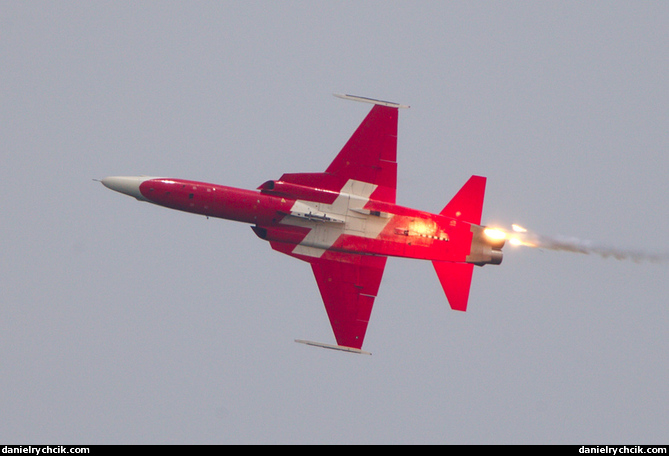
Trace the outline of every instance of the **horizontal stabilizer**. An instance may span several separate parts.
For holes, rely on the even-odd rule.
[[[466,311],[473,273],[474,264],[464,263],[456,263],[437,261],[432,262],[450,305],[453,310]]]
[[[295,342],[300,343],[307,345],[336,350],[354,353],[359,354],[371,355],[371,353],[363,350],[345,346],[328,344],[310,341],[297,339],[296,338]]]
[[[481,221],[486,182],[486,178],[479,176],[472,176],[444,208],[440,213],[441,215],[479,225]]]

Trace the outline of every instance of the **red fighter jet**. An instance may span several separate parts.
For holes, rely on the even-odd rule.
[[[474,265],[501,264],[504,233],[480,225],[486,178],[473,175],[438,215],[396,205],[398,108],[407,108],[401,104],[348,95],[336,95],[342,98],[375,104],[370,112],[326,170],[320,173],[290,173],[264,183],[256,190],[247,190],[182,179],[157,177],[107,177],[101,181],[107,188],[168,208],[214,217],[249,223],[258,237],[269,242],[273,249],[309,263],[313,270],[336,340],[336,345],[300,340],[295,342],[351,352],[369,354],[361,350],[373,304],[378,292],[387,258],[391,256],[428,260],[432,262],[452,310],[466,311]]]

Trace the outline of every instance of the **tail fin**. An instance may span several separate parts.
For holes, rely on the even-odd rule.
[[[480,225],[482,213],[483,204],[486,182],[486,178],[473,175],[444,208],[440,213],[440,215],[462,220],[473,224]]]
[[[455,263],[439,261],[433,261],[434,267],[452,310],[466,311],[471,284],[474,264],[466,263]],[[439,214],[448,217],[477,225],[481,223],[482,212],[486,181],[486,177],[472,176]],[[469,253],[470,246],[468,244],[466,253]]]
[[[432,262],[450,305],[453,310],[466,311],[470,289],[472,279],[474,264],[466,263],[456,263],[437,261]]]

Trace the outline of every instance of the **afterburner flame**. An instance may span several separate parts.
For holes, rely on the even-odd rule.
[[[511,245],[518,246],[537,247],[537,245],[533,243],[518,237],[509,237],[509,242]]]
[[[513,223],[511,231],[500,228],[485,228],[484,233],[490,240],[507,240],[511,245],[518,246],[522,246],[537,247],[533,242],[528,241],[529,234],[527,230],[521,226]]]
[[[484,230],[484,234],[491,239],[496,240],[501,240],[506,239],[507,235],[507,233],[502,230],[494,228],[487,228]]]
[[[546,236],[530,232],[523,227],[517,224],[513,224],[510,231],[506,231],[499,229],[494,230],[504,233],[509,243],[514,246],[523,246],[548,250],[568,252],[584,254],[594,254],[606,258],[611,257],[620,260],[631,260],[635,262],[645,262],[664,263],[669,262],[669,252],[651,252],[636,250],[623,249],[616,246],[609,246],[590,241],[582,240],[573,237],[555,236]]]

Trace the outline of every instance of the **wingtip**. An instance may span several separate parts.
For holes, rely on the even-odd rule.
[[[394,108],[401,109],[407,109],[411,107],[408,105],[404,105],[399,103],[381,100],[365,97],[353,95],[337,93],[333,93],[334,96],[343,99],[362,102]]]
[[[295,339],[296,343],[334,350],[342,351],[350,353],[362,354],[367,355],[371,355],[372,353],[355,348],[346,346],[329,344],[299,339]]]

